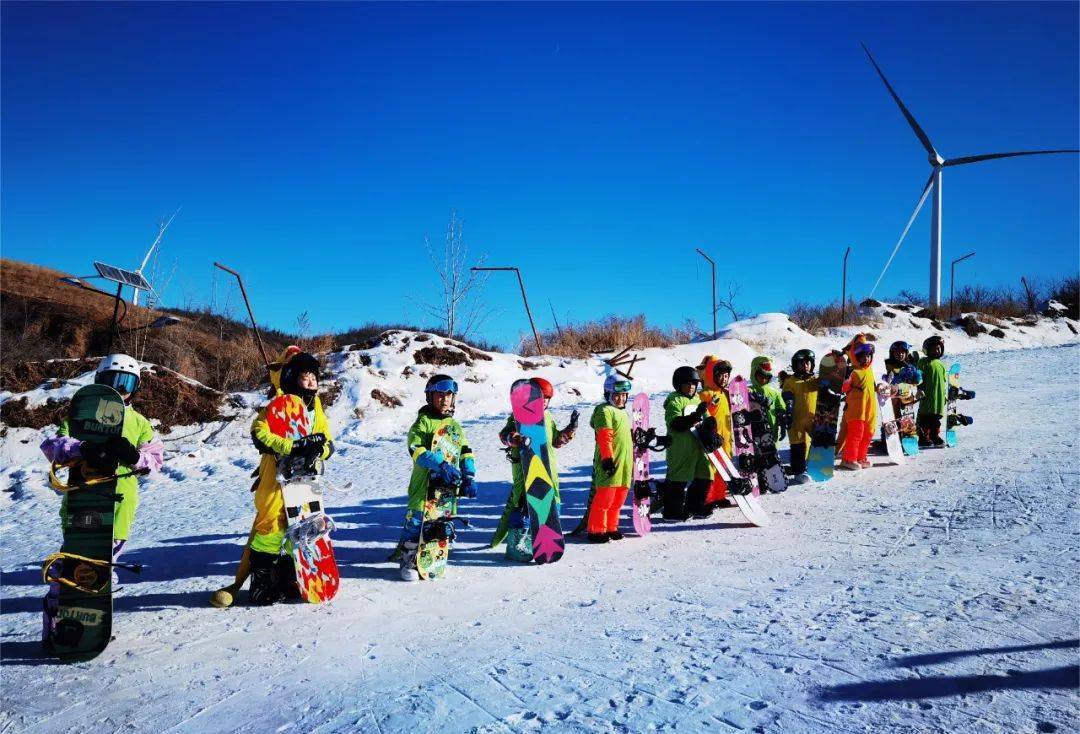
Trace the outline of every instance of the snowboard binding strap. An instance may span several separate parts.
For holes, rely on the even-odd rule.
[[[96,571],[112,568],[121,568],[136,573],[141,573],[143,564],[130,564],[94,559],[71,553],[59,552],[49,555],[44,561],[42,568],[42,583],[59,583],[88,594],[102,593],[111,581],[111,573],[98,574],[105,580],[97,587],[83,585],[72,579],[67,578],[62,575],[50,575],[49,572],[56,563],[66,560],[77,561],[84,564],[89,564]]]

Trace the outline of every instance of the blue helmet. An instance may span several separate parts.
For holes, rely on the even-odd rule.
[[[611,395],[615,393],[629,393],[632,388],[632,381],[616,374],[610,374],[605,378],[604,385],[604,391],[605,399],[609,400]]]

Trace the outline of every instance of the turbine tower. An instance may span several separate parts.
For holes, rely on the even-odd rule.
[[[865,45],[861,44],[875,70],[927,153],[932,170],[918,203],[885,267],[887,269],[931,190],[934,192],[930,233],[930,279],[929,294],[930,304],[935,307],[940,306],[941,233],[942,221],[942,174],[944,168],[1002,158],[1063,153],[1080,153],[1080,149],[1041,150],[983,154],[946,159],[938,153],[927,135],[901,100]],[[875,284],[875,290],[884,273],[884,269]]]

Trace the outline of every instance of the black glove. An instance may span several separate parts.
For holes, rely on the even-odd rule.
[[[570,418],[570,422],[564,430],[564,432],[569,432],[572,434],[577,428],[580,415],[579,411],[576,409],[574,409],[571,414]]]
[[[601,462],[601,467],[607,476],[611,476],[615,473],[616,469],[616,461],[612,458],[604,458]]]
[[[705,402],[701,402],[695,410],[694,415],[698,421],[702,420],[706,415],[708,411],[708,404]]]
[[[121,436],[115,436],[110,438],[104,443],[105,450],[119,462],[117,463],[127,466],[134,466],[139,460],[140,454],[137,448],[127,439]]]
[[[104,475],[108,475],[115,474],[118,467],[118,460],[110,453],[105,444],[97,444],[85,441],[81,445],[79,451],[81,457],[89,467]]]
[[[315,433],[294,440],[290,454],[291,457],[301,457],[309,461],[321,457],[326,441],[326,436],[321,433]]]
[[[920,357],[918,350],[911,350],[908,355],[907,363],[914,366],[918,364]]]

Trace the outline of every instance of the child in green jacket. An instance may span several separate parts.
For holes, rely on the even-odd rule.
[[[457,487],[458,497],[476,498],[474,457],[460,424],[452,417],[455,409],[458,384],[451,376],[438,373],[429,379],[425,387],[426,405],[419,410],[417,418],[408,432],[407,446],[413,465],[408,491],[408,506],[398,546],[390,560],[399,560],[402,579],[412,581],[419,579],[415,563],[415,556],[419,546],[420,532],[430,483],[433,478],[445,485]],[[456,457],[445,455],[443,450],[433,444],[433,440],[438,433],[445,433],[459,453]]]
[[[767,427],[772,434],[774,442],[778,442],[783,436],[781,432],[782,424],[780,419],[786,412],[786,406],[780,390],[771,384],[774,378],[772,357],[766,356],[758,356],[753,359],[751,363],[749,386],[751,400],[757,402],[761,407]]]
[[[920,402],[916,421],[919,433],[919,446],[924,447],[941,447],[946,444],[941,435],[942,422],[944,418],[948,392],[947,371],[941,359],[944,355],[945,347],[943,337],[935,334],[923,341],[925,356],[917,360],[917,368],[922,372],[922,381],[920,386],[923,396]]]

